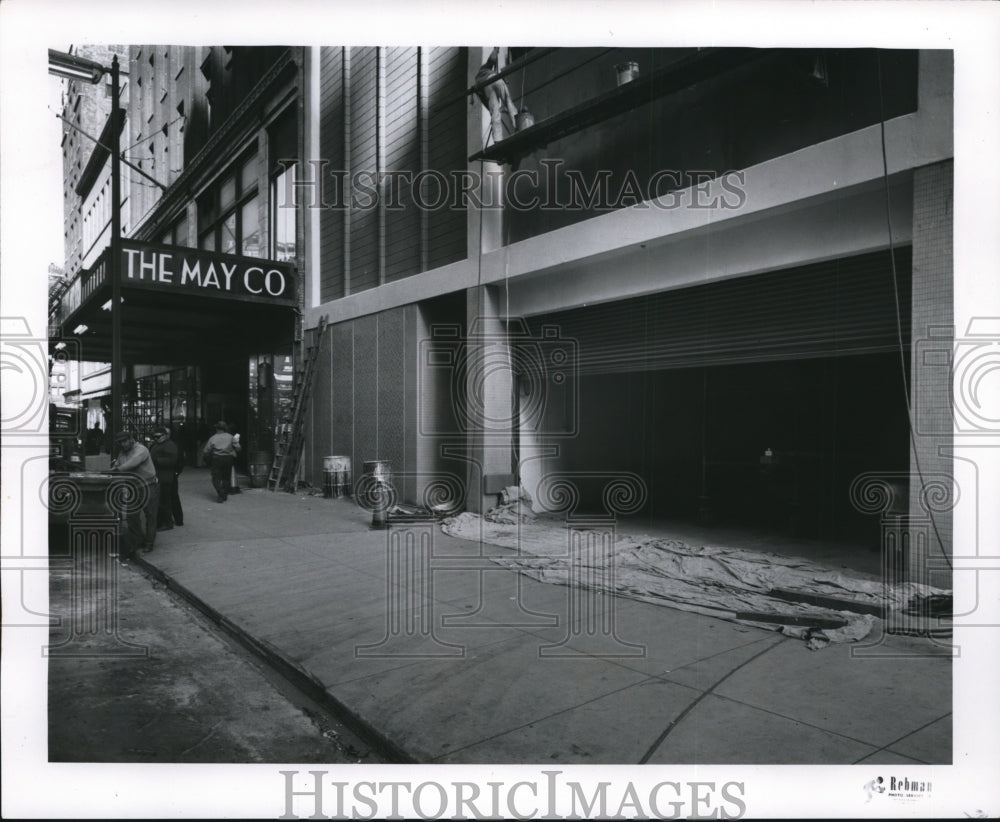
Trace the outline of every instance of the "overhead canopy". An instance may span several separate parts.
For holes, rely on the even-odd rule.
[[[121,284],[121,338],[124,363],[183,364],[200,361],[206,354],[261,351],[292,339],[296,304],[295,271],[289,263],[181,247],[122,241],[119,271]],[[80,360],[110,363],[112,343],[110,253],[105,251],[92,268],[80,274],[60,323],[61,339],[78,339]]]

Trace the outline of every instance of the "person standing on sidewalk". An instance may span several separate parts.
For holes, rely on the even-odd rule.
[[[215,424],[215,432],[206,443],[203,449],[203,453],[206,459],[210,464],[212,483],[217,495],[217,502],[221,503],[227,500],[229,492],[231,475],[235,458],[240,449],[239,441],[234,441],[233,436],[228,433],[226,422],[220,421]]]
[[[147,496],[144,506],[130,508],[126,516],[126,531],[121,555],[124,560],[132,557],[139,549],[146,553],[153,550],[157,529],[156,518],[159,500],[157,472],[149,451],[145,446],[137,442],[131,432],[121,430],[115,438],[120,454],[111,467],[114,472],[131,474],[139,479],[145,486]]]
[[[159,485],[159,500],[157,518],[158,531],[171,530],[174,526],[174,513],[179,510],[179,502],[177,498],[177,476],[183,465],[179,449],[176,443],[171,440],[169,429],[161,425],[154,428],[154,442],[150,449],[150,455],[155,466]],[[183,517],[179,517],[182,525]]]
[[[184,516],[179,494],[179,475],[183,470],[187,460],[183,443],[179,441],[179,458],[174,476],[173,493],[171,503],[171,511],[174,524],[178,526],[183,526],[184,522]]]

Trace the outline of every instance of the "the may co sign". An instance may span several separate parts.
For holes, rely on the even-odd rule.
[[[237,256],[175,246],[165,246],[123,241],[121,247],[121,281],[124,286],[145,286],[153,289],[281,304],[295,304],[295,288],[294,272],[292,265],[259,258]]]

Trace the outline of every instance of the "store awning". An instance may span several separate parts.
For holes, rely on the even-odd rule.
[[[295,268],[289,263],[173,246],[126,241],[121,241],[120,274],[122,351],[125,363],[183,364],[197,361],[214,352],[254,351],[292,339],[296,305]],[[83,272],[65,298],[59,328],[62,340],[76,339],[81,360],[107,362],[111,359],[112,334],[110,252],[106,251],[91,268]]]

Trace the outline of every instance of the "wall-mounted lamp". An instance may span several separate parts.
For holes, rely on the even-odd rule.
[[[83,81],[92,84],[97,84],[105,73],[110,73],[111,69],[93,60],[49,49],[48,54],[48,69],[49,73],[66,79]]]

